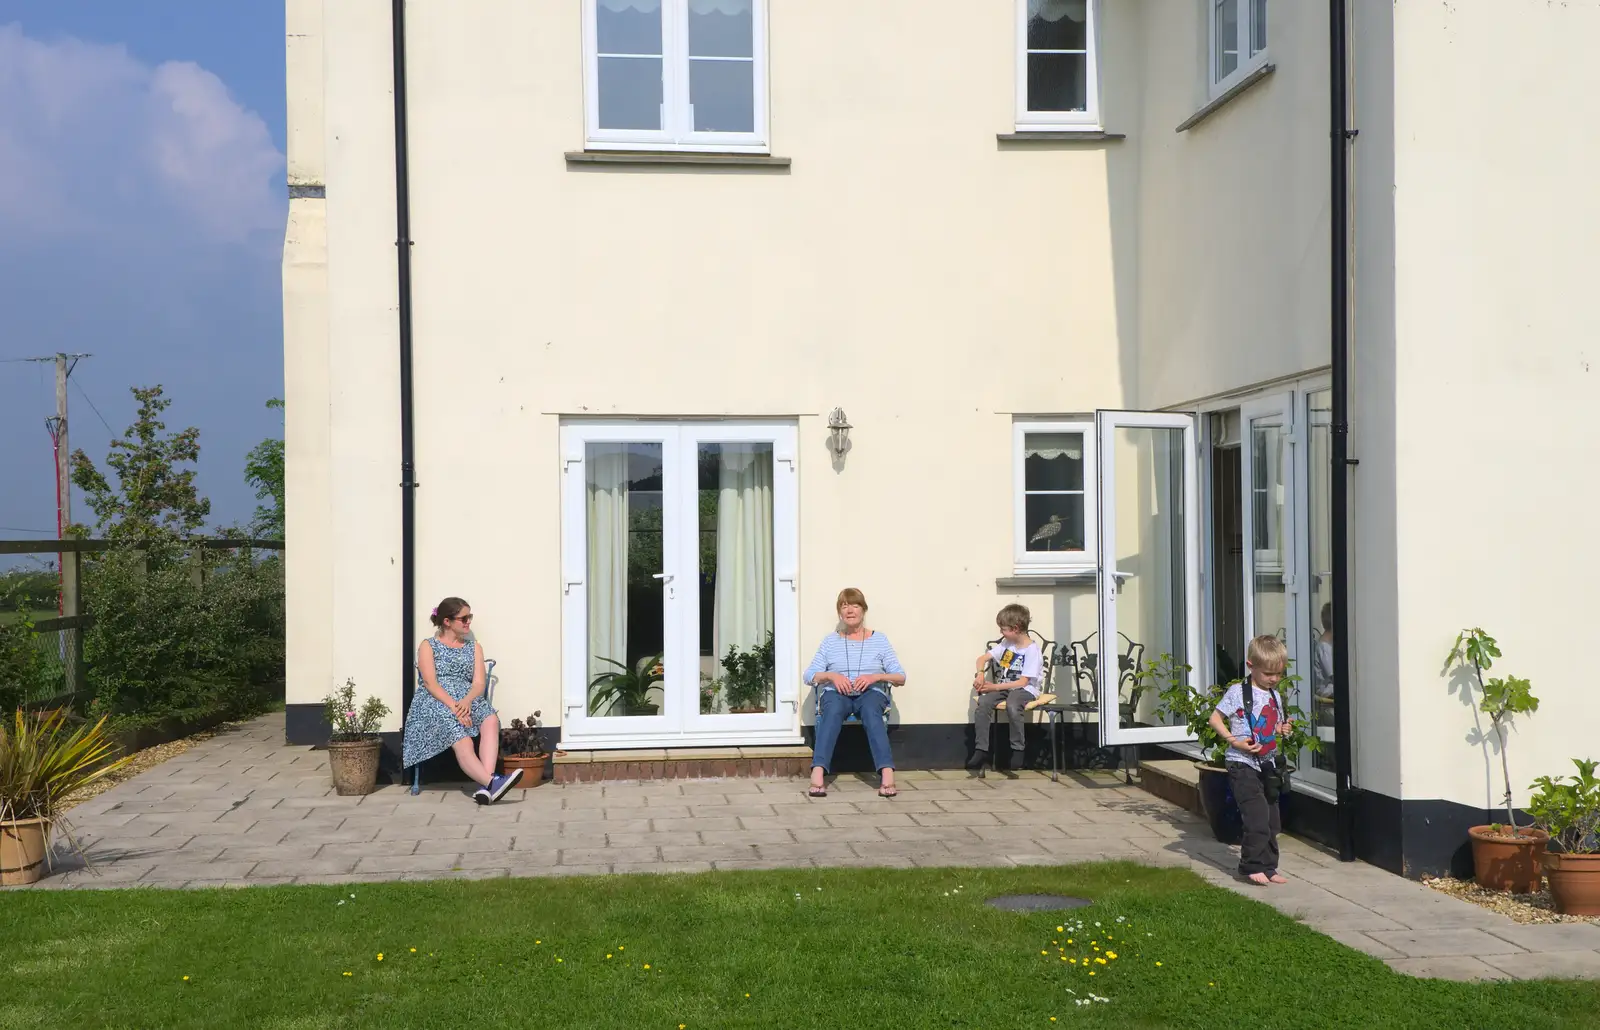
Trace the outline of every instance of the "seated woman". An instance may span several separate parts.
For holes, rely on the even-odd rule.
[[[468,603],[458,597],[446,597],[429,615],[438,632],[418,645],[418,687],[404,725],[403,766],[410,768],[446,750],[452,750],[462,771],[481,786],[473,795],[478,804],[487,804],[499,800],[522,775],[519,768],[504,776],[496,774],[500,727],[499,718],[486,699],[486,674],[484,658],[469,635],[473,616]],[[475,752],[473,738],[479,738]]]
[[[887,637],[864,626],[867,605],[861,590],[846,587],[835,601],[841,629],[825,637],[803,676],[804,683],[818,687],[819,701],[809,796],[826,797],[825,777],[831,770],[833,752],[843,723],[850,715],[858,716],[866,733],[874,765],[881,775],[880,797],[895,797],[894,770],[885,720],[890,687],[903,685],[907,678]]]

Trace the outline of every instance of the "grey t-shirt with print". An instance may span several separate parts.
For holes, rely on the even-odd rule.
[[[1282,715],[1278,691],[1252,686],[1252,719],[1255,742],[1262,746],[1259,755],[1252,755],[1231,746],[1226,750],[1225,761],[1244,764],[1257,769],[1261,769],[1261,758],[1270,760],[1278,754],[1278,729]],[[1215,709],[1228,720],[1231,736],[1240,740],[1251,740],[1252,725],[1245,721],[1243,687],[1239,682],[1228,687]]]

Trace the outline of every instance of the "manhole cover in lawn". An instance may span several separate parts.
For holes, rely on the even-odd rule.
[[[1092,904],[1088,899],[1048,894],[1023,894],[1001,896],[990,899],[986,902],[989,906],[1008,911],[1048,911],[1079,908]]]

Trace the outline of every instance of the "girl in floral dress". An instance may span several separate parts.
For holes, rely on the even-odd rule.
[[[498,801],[522,775],[518,768],[503,776],[496,774],[500,727],[498,716],[486,699],[487,680],[484,658],[470,635],[473,616],[469,604],[458,597],[447,597],[429,615],[437,633],[419,644],[417,661],[419,686],[406,719],[403,752],[403,766],[410,768],[446,750],[452,750],[463,773],[480,785],[474,796],[479,805]]]

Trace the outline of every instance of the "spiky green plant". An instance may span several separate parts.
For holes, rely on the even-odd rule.
[[[63,711],[33,712],[17,710],[9,727],[0,719],[0,822],[39,818],[45,821],[52,840],[58,831],[64,835],[72,851],[80,851],[62,817],[63,806],[68,798],[127,764],[129,758],[116,756],[118,747],[105,730],[106,719],[72,726]]]

